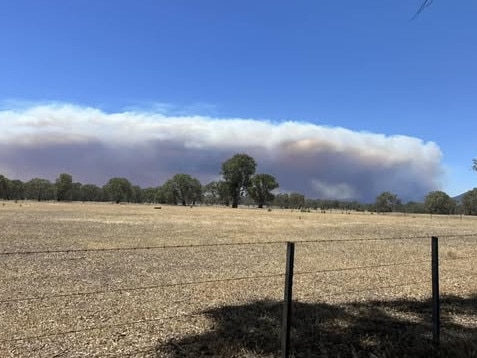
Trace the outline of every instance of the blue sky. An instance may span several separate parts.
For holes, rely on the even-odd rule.
[[[411,22],[421,0],[351,1],[190,1],[176,0],[112,1],[60,0],[38,1],[14,0],[0,3],[0,105],[2,110],[20,112],[40,106],[70,105],[78,109],[92,108],[104,114],[133,113],[161,114],[173,119],[188,116],[217,119],[249,119],[278,125],[287,121],[314,124],[326,128],[342,127],[356,133],[367,132],[388,137],[400,135],[420,139],[424,145],[434,141],[442,153],[437,169],[426,171],[427,160],[423,165],[423,173],[435,176],[432,185],[422,188],[443,189],[453,196],[476,186],[477,174],[471,170],[472,158],[476,157],[477,111],[477,3],[472,0],[452,1],[437,0]],[[13,157],[4,157],[3,170],[14,176],[23,177],[36,173],[12,166]],[[12,134],[2,136],[4,152],[14,147]],[[319,171],[327,171],[333,163],[321,160]],[[75,168],[50,165],[51,172]],[[404,177],[409,167],[404,168],[394,177]],[[274,168],[264,157],[264,168]],[[4,119],[3,127],[16,125]],[[364,147],[353,147],[352,151],[360,151]],[[412,163],[413,170],[418,171],[418,164]],[[54,175],[43,171],[37,175]],[[301,190],[290,184],[290,190]],[[94,180],[84,175],[83,180]]]

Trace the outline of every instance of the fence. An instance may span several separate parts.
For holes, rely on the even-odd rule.
[[[162,246],[43,250],[0,252],[0,257],[8,270],[20,269],[25,262],[34,266],[37,260],[67,262],[62,267],[70,267],[72,262],[87,262],[82,266],[91,268],[91,255],[124,253],[132,260],[138,258],[131,253],[139,253],[153,259],[159,251],[164,259],[174,250],[177,262],[162,262],[160,266],[151,260],[151,270],[160,270],[174,264],[182,270],[183,276],[192,275],[191,279],[164,277],[163,282],[141,286],[137,285],[114,286],[107,288],[63,291],[54,285],[53,293],[45,294],[40,284],[36,289],[42,294],[17,293],[0,299],[0,312],[3,323],[21,322],[12,334],[4,325],[0,344],[6,356],[49,355],[58,357],[67,356],[90,356],[97,354],[101,356],[158,356],[183,352],[201,340],[191,342],[181,337],[166,337],[166,345],[147,345],[154,337],[155,333],[169,330],[167,322],[200,320],[206,314],[210,319],[219,311],[221,315],[247,315],[247,308],[254,315],[261,316],[263,306],[268,304],[266,313],[273,322],[262,326],[272,330],[279,326],[282,333],[260,332],[262,341],[248,345],[237,337],[231,337],[219,350],[238,344],[248,349],[288,357],[292,354],[299,356],[313,356],[310,352],[325,345],[322,341],[313,343],[302,338],[309,333],[309,328],[303,328],[304,324],[320,328],[320,323],[310,321],[310,317],[323,323],[319,309],[335,310],[342,304],[319,306],[317,302],[339,300],[346,296],[345,302],[369,302],[368,292],[382,297],[383,290],[395,290],[393,297],[400,297],[404,288],[414,286],[425,292],[419,301],[414,298],[409,301],[423,311],[424,322],[419,323],[424,336],[417,339],[426,339],[425,329],[429,329],[429,340],[438,352],[441,335],[441,312],[439,286],[439,267],[452,262],[454,266],[445,270],[457,276],[456,262],[466,262],[466,279],[475,281],[474,261],[477,256],[474,240],[477,234],[440,237],[449,243],[449,250],[439,261],[437,237],[376,238],[282,242],[252,242]],[[61,341],[61,337],[96,335],[98,331],[113,330],[116,334],[123,329],[154,324],[163,328],[151,328],[152,336],[141,340],[142,347],[123,347],[114,352],[102,350],[105,341],[96,342],[98,346],[82,350],[81,339],[73,350],[69,345],[73,339]],[[213,277],[194,276],[194,267],[179,261],[186,255],[195,256],[199,249],[217,259],[222,251],[230,259],[233,253],[248,259],[241,268],[239,259],[224,276],[222,270]],[[70,304],[68,299],[81,299],[67,312],[75,312],[78,316],[60,315],[55,321],[60,328],[51,329],[45,321],[29,321],[32,308],[44,309],[53,316],[63,308],[54,305],[58,299]],[[86,322],[89,318],[78,314],[81,310],[88,311],[96,298],[105,296],[119,308],[116,313],[103,317],[99,311],[94,314],[101,322]],[[159,309],[162,315],[148,317],[148,306],[141,312],[141,319],[120,320],[122,316],[137,309],[134,304],[122,309],[122,301],[136,299],[141,306],[150,301],[153,313]],[[224,287],[238,294],[243,291],[253,294],[237,301],[242,304],[238,306],[226,300],[214,302],[213,295]],[[101,272],[120,273],[121,267],[113,267],[106,258],[99,258]],[[187,298],[189,287],[204,286],[200,302]],[[216,262],[205,262],[201,269],[209,276],[208,267],[222,265],[222,261]],[[242,275],[245,265],[257,266],[257,271]],[[209,344],[206,328],[197,336]],[[45,266],[45,271],[40,275],[46,284],[50,268]],[[114,275],[109,276],[95,285],[110,283]],[[366,277],[371,277],[377,282],[362,284]],[[179,289],[168,299],[167,289]],[[255,329],[263,323],[253,320],[251,329]],[[131,334],[131,340],[138,344],[135,330]],[[199,305],[198,309],[187,311],[185,307]],[[293,333],[291,329],[299,325],[303,330]],[[257,295],[267,285],[265,297]],[[424,300],[426,290],[433,299]],[[230,354],[208,351],[216,356]],[[165,304],[151,296],[158,298],[165,296]],[[205,307],[200,305],[209,301],[215,303]],[[418,279],[407,280],[414,272]],[[345,349],[355,349],[352,341]],[[313,338],[323,339],[318,331]],[[412,319],[398,321],[412,324]],[[326,282],[324,275],[330,276],[330,282]],[[295,257],[295,248],[302,251]],[[283,302],[276,294],[281,291]],[[259,300],[251,304],[250,297]],[[298,293],[294,300],[292,289]],[[343,313],[337,318],[349,317]],[[460,251],[455,249],[458,240]],[[257,340],[257,333],[250,336]],[[10,285],[8,292],[15,291]],[[376,313],[370,309],[366,314]],[[281,314],[275,313],[278,306]],[[21,326],[28,322],[30,327]]]

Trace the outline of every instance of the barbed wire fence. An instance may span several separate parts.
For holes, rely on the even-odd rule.
[[[412,237],[384,237],[319,240],[250,242],[219,243],[180,245],[141,246],[102,248],[47,249],[24,251],[0,251],[0,257],[24,257],[28,256],[85,253],[92,254],[104,252],[135,251],[153,251],[187,249],[203,249],[231,247],[287,246],[287,251],[283,250],[283,255],[286,260],[286,267],[277,267],[276,272],[256,272],[249,275],[156,284],[152,285],[119,287],[91,290],[35,295],[24,294],[16,297],[4,297],[0,299],[0,312],[10,309],[12,304],[40,301],[47,306],[49,300],[54,307],[56,298],[82,297],[93,299],[96,295],[130,293],[151,290],[160,291],[167,288],[183,288],[197,285],[234,283],[275,279],[284,280],[277,283],[283,288],[283,309],[281,338],[281,357],[289,357],[293,344],[290,331],[294,321],[292,309],[294,302],[305,300],[317,300],[324,301],[337,297],[366,294],[378,291],[415,286],[427,285],[432,297],[432,325],[433,341],[438,347],[440,334],[439,276],[438,272],[439,266],[448,262],[475,262],[477,255],[456,256],[451,253],[449,257],[439,257],[437,249],[438,237],[432,237],[432,248],[425,257],[414,260],[372,263],[359,265],[354,264],[342,267],[307,269],[307,265],[300,265],[300,257],[295,258],[295,245],[299,248],[308,245],[320,245],[323,253],[323,247],[334,248],[338,245],[349,243],[366,245],[372,242],[377,244],[393,242],[399,244],[410,242],[431,246],[430,236],[416,236]],[[331,284],[335,292],[314,292],[300,295],[300,279],[306,277],[314,278],[319,275],[353,273],[408,268],[417,268],[427,273],[423,279],[373,285],[363,288],[342,289],[344,285],[337,283]],[[35,340],[38,341],[96,331],[168,321],[182,320],[203,315],[202,310],[137,320],[132,320],[111,324],[99,324],[89,327],[67,329],[30,335],[15,334],[10,337],[0,336],[0,344],[6,345]],[[122,357],[154,353],[158,346],[154,345],[137,350],[117,353],[111,352],[103,355]],[[441,240],[470,239],[469,245],[475,245],[476,232],[462,235],[440,235]],[[299,296],[295,299],[293,289],[297,290]]]

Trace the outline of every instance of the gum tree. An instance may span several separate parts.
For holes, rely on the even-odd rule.
[[[240,199],[247,191],[251,183],[251,179],[255,172],[257,164],[253,158],[246,154],[235,154],[234,156],[223,163],[221,173],[228,188],[232,203],[232,208],[237,208]]]
[[[251,179],[251,184],[248,190],[250,197],[255,201],[259,208],[263,208],[263,205],[273,200],[275,196],[270,192],[280,186],[273,175],[267,174],[256,174]]]

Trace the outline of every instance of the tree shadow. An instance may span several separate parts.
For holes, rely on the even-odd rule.
[[[441,313],[442,327],[439,355],[432,343],[431,302],[404,299],[387,301],[379,300],[332,305],[325,303],[294,303],[291,335],[292,345],[292,356],[296,358],[307,357],[429,357],[435,356],[446,357],[477,357],[477,295],[467,298],[449,296],[443,297],[441,303]],[[156,356],[161,357],[180,358],[191,357],[280,357],[281,351],[280,337],[282,311],[283,307],[281,302],[264,300],[237,306],[225,306],[207,310],[202,313],[214,323],[211,330],[201,334],[172,339],[156,347]]]

